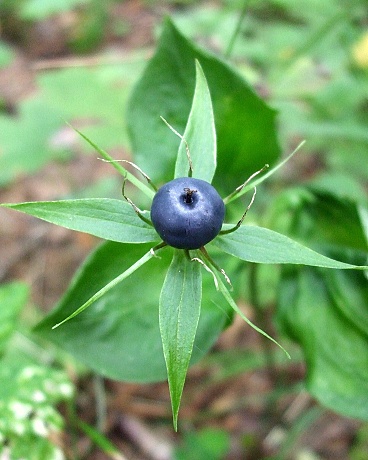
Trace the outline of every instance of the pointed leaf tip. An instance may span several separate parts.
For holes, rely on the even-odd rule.
[[[161,292],[159,306],[159,323],[166,366],[172,407],[174,429],[177,430],[178,414],[185,380],[191,357],[200,314],[202,291],[202,285],[200,265],[188,259],[183,250],[175,250],[173,259],[166,276]]]
[[[201,179],[211,183],[216,169],[216,135],[214,115],[211,97],[206,78],[202,68],[198,60],[195,60],[196,72],[196,81],[192,105],[186,127],[179,147],[175,169],[175,178],[188,176],[188,172],[195,178]]]

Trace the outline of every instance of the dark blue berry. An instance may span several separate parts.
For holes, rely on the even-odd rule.
[[[220,231],[224,220],[225,212],[225,208],[224,203],[218,193],[212,185],[205,181],[198,179],[185,177],[172,180],[161,187],[156,194],[153,199],[151,210],[151,220],[157,232],[165,243],[171,246],[181,249],[197,249],[203,246],[215,238]]]

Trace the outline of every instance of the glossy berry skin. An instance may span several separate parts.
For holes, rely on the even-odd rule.
[[[225,212],[225,208],[224,203],[218,193],[212,185],[205,181],[198,179],[185,177],[172,180],[161,187],[156,194],[153,199],[151,210],[151,220],[157,232],[165,243],[171,246],[181,249],[197,249],[203,246],[215,238],[220,231],[224,220]]]

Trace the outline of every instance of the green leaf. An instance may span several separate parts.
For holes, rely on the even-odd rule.
[[[346,173],[338,172],[332,171],[334,172],[323,172],[316,176],[308,183],[308,187],[315,191],[319,192],[322,196],[322,200],[327,196],[333,196],[343,201],[362,203],[366,200],[366,194],[364,188],[353,175]]]
[[[329,271],[324,274],[324,279],[328,288],[329,294],[334,307],[345,317],[348,323],[357,330],[361,332],[368,339],[368,319],[367,310],[368,286],[367,277],[359,273],[346,272],[342,271]]]
[[[180,144],[179,150],[176,162],[175,174],[175,178],[187,176],[189,167],[187,149],[189,149],[193,168],[192,177],[204,180],[211,183],[216,169],[216,135],[211,98],[206,79],[202,69],[198,61],[196,63],[196,84],[191,111],[188,120],[185,131],[183,136],[187,144],[182,140]]]
[[[320,254],[283,235],[268,229],[256,226],[242,226],[235,231],[226,235],[218,237],[212,243],[218,248],[234,256],[246,261],[258,263],[275,264],[298,264],[337,269],[366,269],[367,267],[349,264],[335,260]],[[222,228],[227,229],[233,227],[228,224]]]
[[[13,283],[5,284],[0,287],[0,354],[3,353],[6,346],[15,329],[18,317],[21,310],[24,306],[28,298],[29,290],[27,285],[22,283],[14,282]]]
[[[177,431],[177,421],[181,397],[190,360],[200,315],[202,291],[201,270],[200,263],[190,260],[185,251],[175,250],[173,259],[165,279],[160,296],[159,313],[160,330],[167,370],[173,416],[174,427]]]
[[[277,320],[282,331],[301,345],[307,361],[307,388],[322,404],[343,415],[368,420],[368,324],[366,319],[367,311],[367,280],[362,272],[345,272],[317,270],[305,267],[298,270],[290,269],[283,272],[277,311]]]
[[[163,29],[156,53],[147,66],[133,93],[128,105],[127,118],[129,131],[136,162],[147,172],[155,182],[171,180],[175,164],[178,141],[171,135],[158,116],[162,115],[180,134],[184,132],[190,110],[195,80],[195,59],[199,60],[207,79],[213,102],[217,136],[217,158],[219,168],[222,172],[221,181],[222,186],[225,174],[231,189],[266,163],[272,163],[280,156],[275,127],[275,111],[270,109],[253,91],[236,71],[216,56],[200,48],[181,34],[168,18],[164,23]]]
[[[126,202],[114,199],[94,198],[92,199],[86,199],[66,200],[46,202],[33,202],[13,204],[3,204],[2,206],[20,211],[50,222],[70,229],[87,233],[109,240],[128,243],[141,243],[146,242],[159,241],[160,239],[154,229],[140,219],[130,205]]]
[[[150,245],[136,245],[106,242],[90,254],[76,274],[64,296],[49,315],[34,330],[43,338],[49,340],[68,352],[76,359],[98,373],[113,379],[126,381],[145,382],[164,381],[167,377],[159,326],[159,302],[160,290],[170,261],[171,249],[167,247],[158,253],[159,257],[142,266],[134,273],[97,300],[84,311],[63,326],[53,329],[54,325],[60,322],[76,310],[108,283],[130,267],[150,249]],[[197,362],[211,347],[231,318],[230,309],[216,298],[214,303],[212,297],[218,294],[213,288],[212,278],[206,277],[205,283],[208,287],[204,291],[204,299],[191,363]]]
[[[336,254],[344,251],[353,252],[359,254],[363,257],[367,253],[368,247],[356,203],[347,198],[343,198],[328,192],[315,191],[313,186],[307,189],[303,187],[286,189],[276,197],[269,210],[268,226],[276,230],[289,235],[293,238],[300,240],[309,246],[315,247],[328,253],[332,248]]]
[[[308,239],[318,244],[332,245],[339,250],[345,249],[353,250],[358,252],[367,253],[368,249],[368,245],[364,233],[359,216],[356,202],[346,198],[341,198],[333,194],[313,191],[313,201],[303,203],[302,213],[302,217],[297,216],[300,220],[307,215],[311,222],[307,231]],[[360,198],[364,199],[364,195]]]

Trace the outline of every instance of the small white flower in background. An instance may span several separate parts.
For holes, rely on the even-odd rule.
[[[13,413],[15,418],[18,419],[24,419],[28,417],[32,411],[32,407],[30,404],[24,403],[20,401],[14,401],[9,404],[10,409]]]
[[[46,425],[45,421],[40,418],[34,418],[36,419],[32,420],[32,428],[35,434],[42,437],[47,437],[49,433],[49,430]]]
[[[32,394],[32,400],[35,402],[42,402],[46,401],[46,397],[45,393],[38,390]]]

